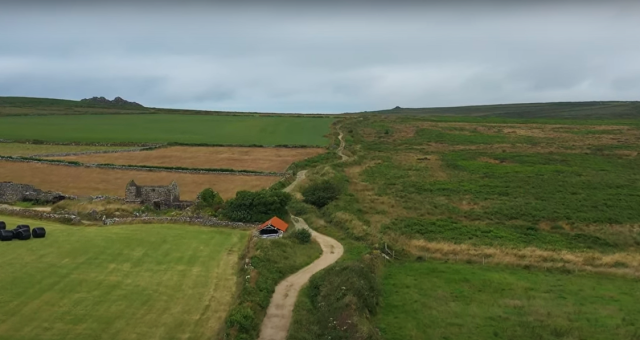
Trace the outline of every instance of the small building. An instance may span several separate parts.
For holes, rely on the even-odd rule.
[[[288,227],[287,223],[277,217],[273,217],[258,227],[258,236],[265,238],[274,238],[281,237]]]

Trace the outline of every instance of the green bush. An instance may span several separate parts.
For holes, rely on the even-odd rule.
[[[288,208],[292,215],[299,216],[303,216],[310,213],[315,209],[314,207],[303,202],[298,200],[293,200],[289,203]]]
[[[286,208],[292,198],[291,194],[277,190],[266,190],[255,191],[257,192],[245,191],[239,191],[234,198],[227,201],[224,207],[220,212],[222,216],[232,221],[241,222],[263,222],[274,216],[276,216],[282,219],[286,217],[288,213]]]
[[[304,198],[304,202],[315,206],[321,208],[327,205],[339,197],[341,193],[341,189],[339,185],[333,181],[328,179],[327,179],[312,183],[302,190],[302,194]]]
[[[297,229],[292,232],[292,235],[299,243],[304,244],[310,243],[312,235],[311,234],[309,230],[305,228],[299,228],[301,229]]]
[[[231,311],[229,316],[227,320],[227,327],[232,328],[237,327],[241,331],[249,331],[254,328],[255,318],[254,314],[251,308],[247,306],[235,306]]]
[[[207,188],[198,194],[196,207],[200,210],[209,210],[214,213],[221,209],[224,205],[224,201],[219,194],[210,188]]]

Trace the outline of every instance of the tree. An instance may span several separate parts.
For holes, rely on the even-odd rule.
[[[231,221],[244,222],[263,222],[274,216],[281,218],[285,218],[288,214],[286,208],[292,198],[290,194],[279,190],[269,190],[266,189],[255,192],[247,191],[239,191],[234,198],[227,201],[224,208],[220,211],[223,216]]]
[[[200,210],[209,210],[213,215],[224,206],[224,201],[219,194],[210,188],[206,188],[198,194],[196,202],[196,207]]]
[[[304,198],[304,202],[315,206],[321,208],[327,205],[334,200],[338,198],[341,193],[341,189],[339,185],[331,180],[326,179],[321,181],[313,183],[307,186],[302,192]]]

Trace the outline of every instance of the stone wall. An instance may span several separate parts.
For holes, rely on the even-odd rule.
[[[260,224],[245,223],[239,222],[222,221],[214,218],[206,217],[142,217],[140,218],[124,218],[120,219],[116,218],[103,220],[103,225],[133,224],[193,224],[205,226],[223,226],[227,227],[249,229],[258,227]]]
[[[28,209],[20,209],[5,207],[0,207],[0,214],[5,215],[16,216],[28,218],[33,219],[37,219],[53,221],[66,224],[78,225],[82,224],[81,220],[78,216],[70,215],[64,215],[54,214],[46,212]]]
[[[67,198],[67,196],[57,192],[42,191],[30,185],[10,182],[0,182],[0,203],[11,203],[23,201],[34,201],[55,203]]]
[[[111,150],[88,151],[78,152],[57,153],[41,154],[37,154],[31,155],[28,157],[60,157],[75,156],[97,154],[122,153],[135,152],[154,150],[160,148],[160,146],[150,146],[148,147],[140,147],[123,149]]]
[[[156,172],[170,172],[194,174],[219,174],[245,176],[259,176],[282,177],[288,176],[291,174],[284,172],[251,172],[239,170],[237,171],[229,171],[213,169],[204,169],[188,168],[182,169],[144,166],[126,165],[95,164],[87,163],[75,163],[45,159],[18,157],[20,156],[0,156],[0,160],[19,162],[42,164],[77,167],[94,168],[100,168],[120,170],[130,170]]]
[[[141,196],[139,192],[139,186],[137,186],[135,182],[132,179],[127,185],[125,189],[125,201],[127,202],[136,203],[140,203],[141,199]]]

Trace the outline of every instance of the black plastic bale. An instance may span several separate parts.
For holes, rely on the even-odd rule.
[[[21,229],[19,230],[14,232],[14,238],[18,239],[19,240],[28,240],[31,238],[31,234],[29,230],[25,229]]]
[[[41,227],[36,227],[32,229],[32,234],[33,238],[43,238],[46,236],[46,232],[45,228]]]
[[[30,233],[31,229],[30,231],[30,226],[28,225],[19,225],[13,230],[26,230]]]
[[[0,221],[0,230],[6,230],[6,223],[4,221]]]
[[[13,240],[14,236],[14,235],[13,231],[9,230],[0,230],[0,241],[9,241]]]

